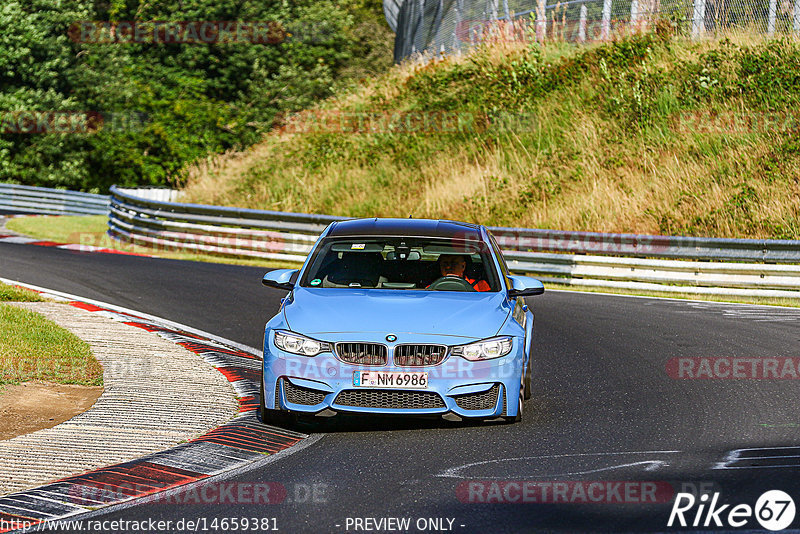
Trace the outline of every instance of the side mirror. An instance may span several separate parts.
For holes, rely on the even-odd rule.
[[[507,292],[510,298],[530,296],[540,295],[544,293],[544,285],[538,280],[530,277],[522,276],[512,276],[508,276],[512,283],[512,288]]]
[[[299,270],[295,269],[276,269],[265,274],[262,280],[262,284],[266,286],[289,291],[292,290],[296,281]]]

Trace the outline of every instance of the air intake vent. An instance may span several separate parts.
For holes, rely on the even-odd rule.
[[[287,401],[291,403],[311,406],[319,404],[323,402],[326,393],[319,391],[294,385],[290,381],[286,380],[284,382],[284,391]]]
[[[398,366],[431,366],[440,364],[445,358],[447,354],[447,347],[442,345],[408,344],[409,345],[398,345],[394,350],[394,364]]]
[[[492,388],[484,392],[467,394],[454,397],[456,404],[461,408],[467,410],[486,410],[495,408],[500,390],[499,384],[495,384]]]
[[[336,343],[336,353],[341,360],[347,363],[358,365],[375,366],[384,366],[388,363],[387,348],[384,344],[355,342]]]
[[[438,394],[430,392],[378,390],[345,390],[340,393],[334,403],[343,406],[390,409],[434,409],[445,408],[444,400]]]

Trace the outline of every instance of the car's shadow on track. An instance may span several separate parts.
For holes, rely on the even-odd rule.
[[[441,418],[420,418],[410,419],[397,416],[372,416],[339,415],[329,418],[300,418],[293,426],[294,430],[306,433],[340,433],[363,432],[398,431],[477,427],[489,425],[498,426],[507,426],[507,422],[501,421],[494,422],[472,421],[463,421],[455,422],[442,420]]]
[[[519,429],[530,424],[546,424],[548,418],[547,402],[535,396],[525,403],[526,413],[523,422],[512,424],[500,418],[490,420],[472,419],[464,419],[460,421],[447,421],[438,416],[418,416],[414,417],[389,415],[372,415],[340,414],[330,417],[308,416],[298,416],[294,422],[281,428],[309,434],[395,431],[456,429],[475,428],[486,428],[510,430]]]

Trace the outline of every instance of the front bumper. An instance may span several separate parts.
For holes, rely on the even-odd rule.
[[[438,365],[418,367],[400,367],[392,365],[392,359],[384,366],[360,366],[342,362],[332,353],[324,353],[311,358],[289,354],[275,347],[268,329],[265,338],[264,363],[264,403],[266,408],[326,416],[342,413],[424,416],[443,416],[447,418],[490,418],[517,415],[520,382],[525,360],[524,345],[521,338],[514,338],[512,350],[508,355],[492,360],[473,362],[451,355]],[[354,386],[353,374],[362,371],[428,372],[428,383],[424,389],[403,389]],[[389,342],[390,357],[393,348]]]

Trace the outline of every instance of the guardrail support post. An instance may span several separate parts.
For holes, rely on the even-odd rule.
[[[581,5],[580,11],[579,28],[579,33],[578,40],[581,44],[586,42],[586,35],[587,13],[587,8],[585,5]]]
[[[603,7],[602,15],[601,36],[601,40],[608,40],[610,37],[611,15],[612,0],[604,0]]]
[[[631,6],[630,17],[630,25],[631,33],[637,32],[637,27],[639,11],[639,5],[638,0],[632,0]]]
[[[705,23],[704,23],[706,7],[706,0],[694,0],[693,20],[692,31],[692,38],[695,39],[699,38],[705,31]]]

